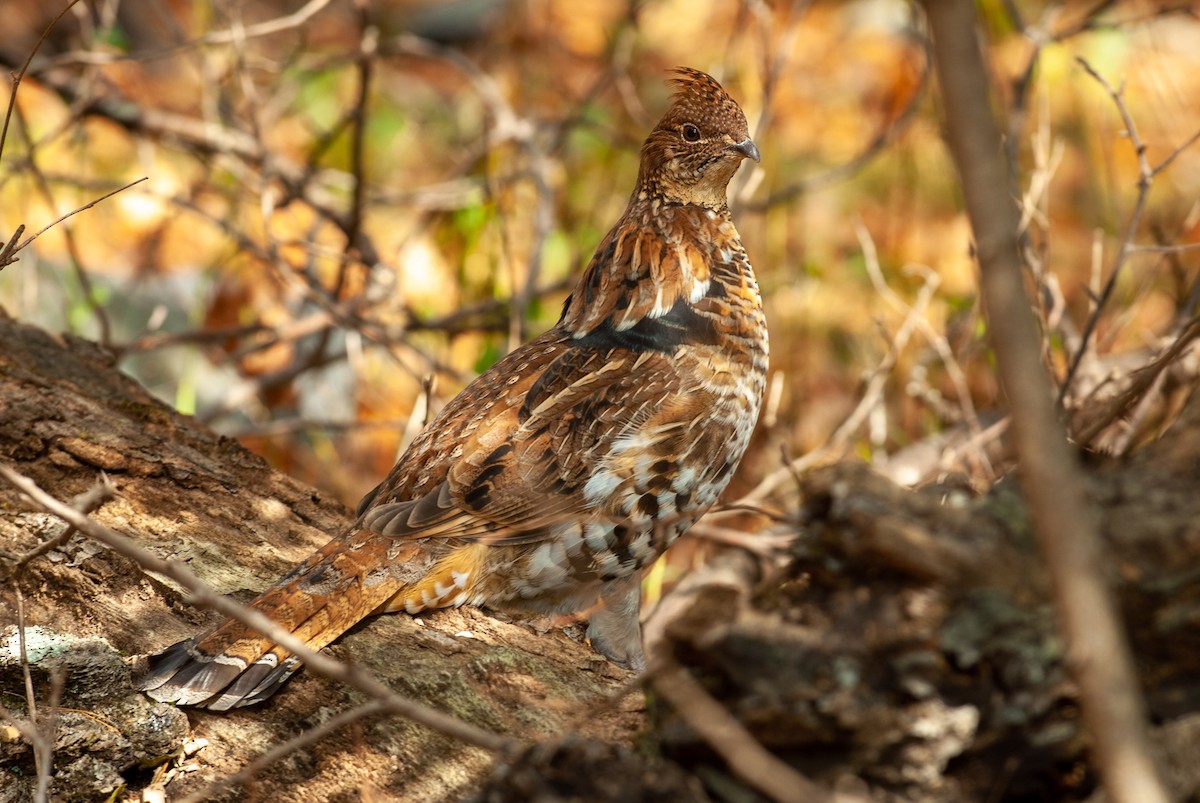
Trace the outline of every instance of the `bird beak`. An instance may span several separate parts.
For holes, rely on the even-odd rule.
[[[747,138],[731,147],[735,150],[743,154],[743,156],[751,159],[757,162],[761,161],[760,153],[754,142],[748,136]]]

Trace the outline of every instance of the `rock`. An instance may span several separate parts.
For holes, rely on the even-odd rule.
[[[102,638],[81,638],[38,627],[28,627],[25,634],[27,661],[36,698],[37,721],[42,729],[52,728],[54,771],[49,793],[53,800],[104,800],[126,784],[125,773],[164,761],[178,750],[190,727],[183,711],[151,700],[134,690],[128,665]],[[38,779],[33,747],[27,738],[0,738],[0,772],[9,780],[0,796],[2,802],[30,799]],[[29,717],[18,632],[14,625],[0,630],[0,692],[10,713],[21,719]],[[53,689],[61,682],[60,704],[52,707]]]

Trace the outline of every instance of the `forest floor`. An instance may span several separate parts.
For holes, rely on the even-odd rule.
[[[226,714],[187,711],[151,702],[132,687],[143,657],[214,622],[216,614],[189,606],[185,590],[122,552],[78,534],[17,569],[21,558],[66,528],[9,483],[0,483],[3,631],[0,635],[0,700],[10,719],[0,729],[0,802],[29,800],[39,775],[28,729],[29,700],[15,627],[19,608],[28,627],[26,650],[38,720],[53,746],[52,799],[165,799],[384,800],[754,800],[764,789],[745,769],[764,757],[853,798],[884,801],[1089,800],[1097,782],[1023,500],[1010,479],[981,496],[952,481],[915,491],[901,488],[859,463],[842,462],[801,475],[796,509],[766,532],[787,546],[748,553],[728,547],[665,596],[646,625],[653,672],[646,685],[597,657],[570,626],[509,620],[472,609],[368,620],[329,649],[331,655],[367,670],[397,691],[510,740],[495,754],[396,717],[370,712],[341,729],[311,730],[368,701],[362,693],[306,670],[267,704]],[[350,521],[349,512],[226,439],[155,401],[94,344],[0,318],[0,460],[60,500],[76,499],[105,474],[116,493],[93,517],[158,557],[182,561],[210,587],[244,602]],[[1194,566],[1200,542],[1200,402],[1191,401],[1167,434],[1121,461],[1083,459],[1090,496],[1110,552],[1108,563],[1153,717],[1155,748],[1178,799],[1200,797],[1200,628],[1200,590]],[[243,769],[267,750],[299,738],[272,763]]]

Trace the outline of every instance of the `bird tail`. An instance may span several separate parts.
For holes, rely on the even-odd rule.
[[[417,545],[354,531],[326,545],[248,605],[290,632],[313,650],[320,650],[364,618],[379,610],[407,586],[402,575],[387,568],[414,563],[420,554]],[[261,702],[271,696],[300,666],[300,658],[252,629],[234,620],[227,620],[210,630],[174,645],[151,657],[148,672],[138,684],[152,699],[220,711]]]

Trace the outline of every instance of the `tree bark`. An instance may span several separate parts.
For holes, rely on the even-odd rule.
[[[56,337],[0,316],[0,459],[62,500],[92,487],[102,471],[116,487],[116,496],[93,517],[164,558],[183,561],[210,587],[246,602],[351,520],[343,506],[267,466],[264,460],[166,407],[117,370],[112,357],[95,344],[69,336]],[[150,780],[135,764],[179,748],[184,730],[181,711],[145,703],[139,720],[117,721],[113,713],[145,700],[130,684],[139,657],[193,634],[219,617],[190,607],[177,584],[148,573],[127,557],[76,534],[65,545],[32,562],[21,580],[27,624],[58,653],[35,671],[35,691],[45,704],[52,665],[67,666],[64,705],[92,715],[58,712],[53,798],[101,799],[122,779],[136,788]],[[400,693],[523,743],[571,731],[617,744],[628,743],[644,721],[640,694],[627,696],[613,708],[604,699],[630,677],[554,626],[541,632],[469,608],[419,617],[383,616],[358,627],[330,649],[332,655],[365,668]],[[281,800],[335,800],[367,789],[412,800],[455,800],[480,783],[494,756],[396,718],[376,714],[333,733],[264,769],[252,780],[254,794]],[[362,694],[302,671],[269,703],[223,715],[187,711],[192,739],[207,739],[208,747],[183,762],[197,766],[168,784],[173,801],[235,771],[273,746],[365,700]],[[0,481],[0,547],[10,560],[65,530],[63,522],[42,512],[8,484]],[[0,800],[12,799],[35,773],[31,751],[6,742],[0,751],[6,782]],[[0,660],[0,703],[19,716],[25,712],[19,662]],[[0,624],[6,657],[18,611],[10,561],[0,585]],[[126,737],[153,727],[153,718],[171,722],[174,742],[131,743]],[[121,730],[121,748],[106,751],[101,739],[81,739],[80,733]],[[239,788],[223,793],[233,800],[246,794]]]

